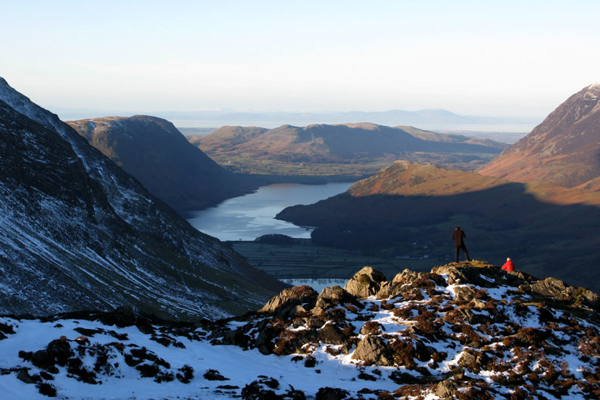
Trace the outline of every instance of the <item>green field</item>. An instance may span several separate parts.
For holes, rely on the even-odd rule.
[[[400,259],[393,256],[393,249],[388,249],[377,251],[364,251],[339,249],[330,247],[314,246],[309,239],[299,240],[293,245],[276,245],[242,241],[228,242],[235,251],[243,255],[251,265],[279,279],[288,278],[340,278],[349,279],[364,266],[370,266],[382,272],[390,279],[407,268],[416,271],[428,271],[434,266],[444,264],[444,262],[429,259],[421,260]]]

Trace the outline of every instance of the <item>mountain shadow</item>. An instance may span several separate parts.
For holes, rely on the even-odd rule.
[[[91,144],[129,173],[141,181],[148,190],[180,213],[206,208],[226,199],[243,195],[257,188],[255,184],[224,169],[211,159],[203,152],[188,142],[184,136],[167,120],[149,116],[134,116],[129,118],[121,117],[109,117],[67,122],[71,126]]]
[[[395,246],[397,257],[431,259],[431,266],[441,261],[452,261],[454,249],[451,234],[454,226],[461,226],[467,233],[466,245],[472,257],[501,263],[507,257],[511,257],[520,269],[542,276],[555,276],[600,291],[600,255],[597,251],[600,246],[600,237],[597,233],[597,222],[600,218],[600,207],[582,204],[561,205],[539,200],[543,193],[539,188],[517,183],[505,183],[485,189],[448,195],[397,195],[389,194],[353,195],[347,192],[312,205],[294,206],[281,211],[277,218],[300,225],[317,227],[312,235],[313,241],[319,244],[339,247],[373,249]]]

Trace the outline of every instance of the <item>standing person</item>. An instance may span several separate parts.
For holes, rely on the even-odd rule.
[[[462,249],[464,253],[467,260],[467,261],[471,261],[466,247],[463,239],[466,238],[466,234],[459,228],[461,227],[456,227],[454,231],[453,230],[452,239],[453,239],[455,243],[456,255],[456,261],[458,264],[459,258],[459,250]]]
[[[507,271],[515,271],[515,269],[514,264],[510,258],[507,258],[507,259],[506,263],[502,266],[502,270]]]

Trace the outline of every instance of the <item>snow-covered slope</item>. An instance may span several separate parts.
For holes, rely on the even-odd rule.
[[[306,286],[291,287],[269,301],[259,312],[220,321],[191,324],[173,324],[119,310],[113,313],[86,313],[42,319],[0,317],[0,388],[4,399],[42,399],[50,393],[65,399],[221,399],[239,397],[246,399],[455,399],[597,399],[600,389],[598,296],[584,289],[571,287],[551,278],[541,281],[518,272],[507,273],[482,261],[436,267],[428,274],[406,270],[390,280],[370,267],[363,268],[344,287],[328,287],[318,294]]]
[[[59,120],[57,116],[41,108],[13,89],[0,77],[0,313],[29,313],[37,315],[85,309],[111,309],[116,306],[126,305],[170,317],[217,317],[246,310],[262,302],[279,284],[251,267],[238,255],[215,239],[198,232],[162,202],[154,197],[136,180],[91,146],[71,128]]]

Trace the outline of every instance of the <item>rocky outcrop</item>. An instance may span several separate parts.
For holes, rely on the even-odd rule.
[[[344,287],[345,290],[352,295],[358,298],[365,298],[377,294],[380,289],[381,283],[387,280],[384,274],[375,270],[371,267],[368,266],[363,268],[353,276],[353,278],[348,281]]]
[[[156,383],[169,382],[174,387],[195,381],[195,388],[205,388],[213,382],[228,379],[227,384],[215,383],[218,393],[234,398],[253,399],[353,398],[368,400],[399,398],[490,399],[596,398],[600,390],[600,325],[597,312],[589,308],[582,299],[596,300],[595,294],[549,278],[541,281],[529,276],[506,273],[493,265],[453,264],[436,268],[439,273],[402,271],[394,280],[380,282],[379,296],[388,285],[395,294],[384,298],[358,298],[339,286],[326,287],[320,294],[305,286],[289,288],[269,301],[261,311],[219,321],[183,324],[142,317],[126,310],[107,315],[97,313],[72,315],[78,323],[48,319],[48,329],[74,327],[73,335],[88,335],[88,341],[57,338],[41,349],[37,342],[18,353],[23,361],[16,369],[0,371],[49,393],[52,384],[61,390],[62,379],[76,379],[100,388],[109,387],[114,376],[129,377],[132,369],[142,378]],[[249,361],[266,354],[280,359],[254,362],[252,368],[263,369],[272,363],[278,370],[256,377],[232,371],[220,359],[231,346],[257,351],[236,351]],[[22,327],[30,324],[3,317],[0,321],[0,329],[7,337],[2,341],[3,347],[17,334],[16,343],[23,344]],[[306,376],[311,388],[299,390],[297,376]],[[150,345],[133,343],[146,337]],[[92,326],[98,319],[109,325]],[[514,276],[520,283],[518,287],[510,283]],[[169,349],[162,353],[157,343]]]
[[[298,313],[302,308],[301,304],[314,302],[317,296],[317,292],[309,286],[297,286],[285,289],[279,294],[268,301],[259,311],[260,312],[272,313],[277,311],[284,314],[291,312],[294,314]]]
[[[394,365],[393,354],[384,340],[378,336],[367,335],[364,339],[359,342],[352,356],[353,359],[364,361],[367,365],[373,364],[383,366],[390,366]]]
[[[339,305],[348,304],[352,304],[359,307],[363,307],[357,300],[357,299],[345,290],[338,286],[333,286],[324,289],[318,296],[316,301],[315,308],[312,310],[313,314],[318,315],[323,314],[326,310]]]
[[[581,305],[594,308],[595,309],[600,309],[600,297],[595,293],[585,288],[569,286],[559,279],[550,277],[543,280],[540,280],[530,285],[523,286],[535,294],[551,298],[576,305]]]

